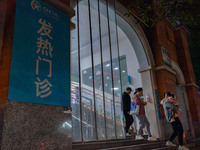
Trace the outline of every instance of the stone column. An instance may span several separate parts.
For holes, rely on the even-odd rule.
[[[0,54],[0,118],[0,149],[5,150],[66,150],[64,149],[70,150],[72,146],[72,130],[71,113],[67,113],[64,111],[64,107],[58,106],[45,105],[29,103],[17,102],[12,101],[8,100],[8,91],[9,83],[10,67],[12,50],[14,23],[15,14],[16,0],[0,0]]]
[[[159,113],[160,110],[158,105],[160,105],[159,102],[159,101],[156,97],[156,83],[154,73],[152,70],[152,69],[150,66],[144,69],[139,69],[139,71],[141,74],[142,81],[142,85],[144,93],[143,92],[144,98],[145,101],[147,95],[149,96],[150,100],[147,104],[145,109],[146,111],[146,115],[150,123],[151,131],[153,137],[159,138],[163,140],[164,138],[164,133],[162,127],[161,117]]]

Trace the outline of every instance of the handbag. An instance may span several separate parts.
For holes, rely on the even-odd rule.
[[[135,105],[137,104],[135,102],[131,102],[131,104],[130,115],[135,114],[139,114],[139,105]]]

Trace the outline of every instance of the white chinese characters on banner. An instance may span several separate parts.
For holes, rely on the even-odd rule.
[[[40,18],[39,23],[43,26],[36,32],[40,34],[40,35],[47,36],[51,39],[54,39],[50,36],[51,30],[53,28],[49,22],[47,25],[45,19],[43,22],[42,19],[41,20]]]
[[[45,78],[42,82],[39,78],[40,77],[37,77],[37,81],[35,82],[36,86],[36,96],[41,96],[39,97],[44,98],[50,95],[52,92],[50,88],[52,87],[51,83],[46,79]]]
[[[52,62],[51,58],[53,57],[52,53],[53,49],[52,45],[50,41],[51,40],[53,40],[53,37],[50,35],[53,28],[49,22],[47,23],[46,24],[46,20],[39,19],[39,21],[37,21],[41,24],[41,28],[36,32],[41,36],[37,38],[37,48],[36,52],[38,55],[37,59],[36,60],[36,77],[37,81],[35,82],[36,86],[36,96],[41,98],[45,98],[49,96],[52,93],[51,88],[53,87],[51,83],[50,83],[48,79],[50,79],[52,76]],[[38,77],[40,76],[39,68],[42,68],[39,66],[45,63],[48,63],[48,71],[47,78],[46,78],[42,80]]]
[[[52,48],[50,41],[49,43],[48,39],[44,40],[43,41],[42,37],[36,39],[39,41],[37,43],[38,45],[37,46],[38,48],[36,52],[38,53],[42,53],[43,56],[45,54],[46,56],[50,55],[48,56],[52,57],[53,46]]]

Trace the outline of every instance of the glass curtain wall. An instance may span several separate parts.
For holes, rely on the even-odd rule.
[[[90,2],[90,6],[91,28],[92,38],[91,36],[92,43],[93,57],[94,71],[94,75],[95,93],[96,111],[97,132],[97,136],[98,140],[106,140],[105,123],[104,110],[105,106],[104,108],[105,102],[104,104],[103,81],[103,77],[102,70],[103,72],[102,59],[102,47],[101,41],[99,19],[99,14],[100,16],[98,9],[99,9],[99,5],[98,0],[91,0]]]
[[[81,111],[80,106],[80,95],[79,76],[79,65],[80,63],[78,49],[78,39],[77,20],[77,2],[73,0],[72,0],[70,4],[71,4],[71,7],[73,7],[76,15],[72,18],[71,17],[71,22],[75,24],[76,26],[76,28],[75,29],[71,29],[71,41],[70,39],[71,45],[71,84],[71,106],[73,111],[72,112],[72,126],[73,124],[72,133],[72,140],[75,142],[81,141],[82,140],[81,129],[81,119],[82,121],[80,114]]]
[[[118,38],[117,40],[118,35],[117,32],[116,17],[115,10],[114,5],[115,7],[115,1],[113,0],[108,0],[108,14],[110,35],[110,45],[112,57],[111,56],[112,66],[113,90],[114,107],[115,111],[115,117],[116,131],[116,135],[118,139],[124,137],[123,116],[121,112],[122,105],[121,100],[121,83],[120,70],[119,55]]]
[[[78,1],[79,7],[78,5],[79,8],[78,13],[79,13],[78,17],[79,25],[78,24],[80,48],[79,50],[80,52],[80,67],[81,87],[81,97],[82,117],[82,132],[83,140],[85,141],[89,141],[96,140],[96,130],[95,113],[94,109],[96,109],[95,107],[94,94],[94,83],[93,68],[94,70],[92,59],[93,61],[92,55],[91,34],[90,27],[91,19],[90,21],[89,8],[89,1],[87,0],[80,0]]]
[[[117,31],[115,7],[115,0],[71,0],[70,3],[71,7],[75,9],[76,15],[70,20],[76,25],[75,29],[71,30],[71,94],[72,116],[72,130],[73,134],[72,141],[75,142],[117,139],[125,138],[123,126],[123,113],[121,109],[121,87],[119,55],[119,49],[117,35]]]

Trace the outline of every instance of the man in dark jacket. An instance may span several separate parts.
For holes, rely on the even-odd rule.
[[[123,92],[122,95],[123,108],[123,112],[125,117],[126,123],[125,129],[126,133],[126,136],[128,136],[132,133],[129,132],[129,128],[133,122],[133,118],[131,114],[130,116],[131,101],[130,95],[128,94],[130,94],[132,90],[129,86],[128,88],[127,86],[126,91]]]

